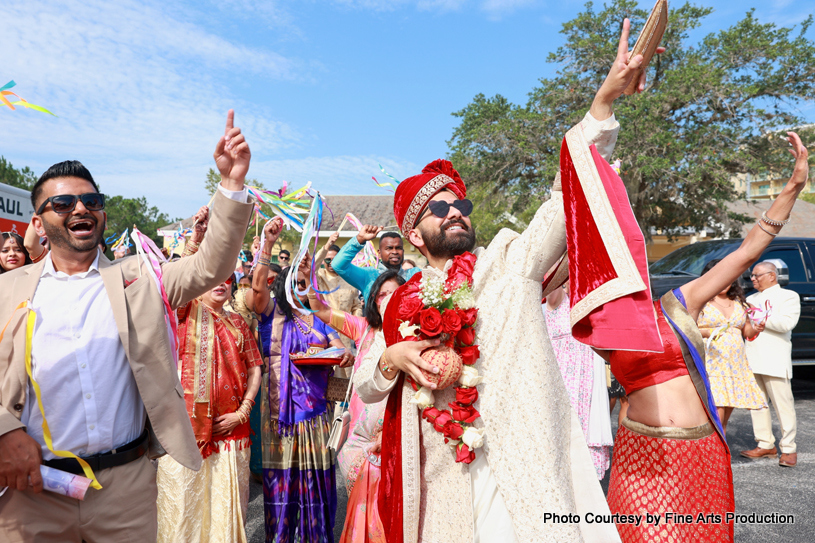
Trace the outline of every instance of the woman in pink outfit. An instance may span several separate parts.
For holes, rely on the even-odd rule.
[[[544,311],[547,327],[561,374],[573,408],[577,414],[599,479],[603,478],[610,465],[610,447],[612,440],[608,411],[608,400],[605,379],[605,362],[598,358],[592,348],[575,340],[571,333],[568,282],[561,288],[557,288],[547,296]],[[591,431],[602,423],[609,427],[605,437],[598,437],[598,432]],[[592,403],[597,401],[598,386],[605,395],[602,406]]]

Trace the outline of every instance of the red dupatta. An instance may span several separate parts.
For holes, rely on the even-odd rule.
[[[603,159],[594,145],[589,146],[579,125],[567,133],[561,148],[560,167],[566,222],[572,334],[578,341],[599,349],[632,350],[662,352],[663,348],[652,304],[644,237],[635,218],[623,183],[616,171]]]

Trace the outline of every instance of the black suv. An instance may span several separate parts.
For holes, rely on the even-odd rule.
[[[779,268],[779,283],[782,287],[798,292],[801,302],[801,314],[798,324],[792,332],[792,365],[815,365],[815,238],[778,238],[774,239],[758,261],[777,259],[786,264],[786,269]],[[724,257],[739,247],[742,239],[729,239],[695,243],[676,250],[649,266],[652,294],[655,298],[698,277],[707,262]],[[739,279],[748,296],[754,292],[748,271]]]

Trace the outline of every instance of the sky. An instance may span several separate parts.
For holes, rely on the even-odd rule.
[[[325,194],[389,194],[372,183],[371,175],[383,180],[378,163],[399,179],[419,173],[423,165],[446,154],[457,119],[450,114],[463,108],[478,94],[500,95],[521,104],[540,78],[553,75],[558,66],[545,63],[547,55],[562,44],[561,25],[585,9],[583,1],[523,0],[200,0],[184,2],[169,0],[13,0],[4,2],[0,19],[0,86],[14,79],[18,95],[57,114],[58,118],[29,110],[0,108],[0,154],[17,167],[30,166],[38,175],[54,163],[74,158],[86,164],[105,194],[145,198],[172,217],[189,217],[208,199],[203,183],[230,107],[253,152],[249,176],[276,190],[285,181],[296,188],[308,182]],[[715,8],[696,37],[731,26],[753,6],[760,21],[792,26],[807,18],[812,3],[789,0],[699,0],[694,3]]]

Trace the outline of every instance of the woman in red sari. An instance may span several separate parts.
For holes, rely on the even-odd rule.
[[[652,352],[616,350],[610,352],[611,370],[626,390],[630,402],[628,412],[619,429],[615,442],[608,500],[612,513],[640,515],[661,514],[660,523],[617,524],[623,542],[685,541],[726,542],[734,539],[733,521],[726,516],[735,508],[730,455],[708,384],[704,364],[704,342],[695,321],[707,302],[727,287],[755,262],[788,220],[797,196],[805,186],[808,175],[807,151],[797,134],[789,132],[790,151],[796,159],[794,172],[786,186],[736,250],[701,277],[665,295],[654,304],[663,352]],[[667,512],[691,515],[690,520],[665,517]],[[699,513],[713,517],[698,518]]]
[[[230,299],[233,277],[178,310],[179,371],[188,413],[204,463],[198,473],[183,467],[167,455],[160,459],[157,478],[158,492],[158,542],[246,542],[244,526],[249,495],[250,411],[260,385],[262,359],[257,344],[246,322],[239,314],[225,311],[224,304]],[[206,228],[207,208],[203,208],[196,217],[196,226],[191,240],[185,249],[184,257],[195,252]]]

